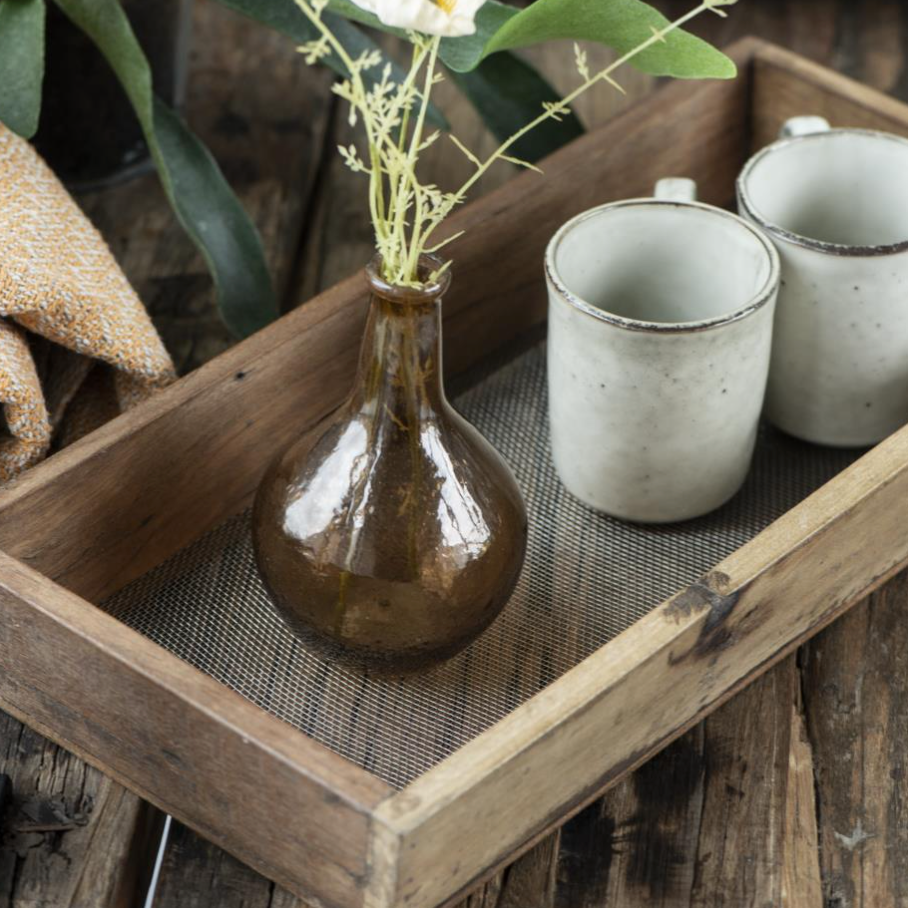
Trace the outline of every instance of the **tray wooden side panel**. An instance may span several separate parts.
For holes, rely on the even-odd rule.
[[[354,276],[182,380],[162,394],[57,455],[0,492],[0,548],[86,598],[97,602],[247,504],[268,460],[296,434],[313,426],[342,401],[351,380],[364,317],[365,298],[362,279]],[[445,304],[446,359],[449,372],[459,372],[544,320],[546,303],[541,261],[546,243],[561,222],[592,204],[636,194],[648,196],[657,177],[682,172],[698,179],[703,199],[727,203],[735,174],[747,152],[748,61],[756,44],[744,41],[733,52],[744,70],[737,82],[677,83],[547,159],[545,178],[526,172],[499,190],[471,204],[452,219],[451,230],[468,230],[450,249],[457,266],[453,288]]]
[[[753,131],[754,151],[778,139],[779,131],[784,122],[791,117],[808,114],[826,117],[834,127],[855,127],[881,130],[908,136],[905,105],[899,101],[786,50],[772,45],[765,45],[758,51],[754,62]]]
[[[69,592],[7,556],[0,555],[0,706],[45,734],[271,877],[308,893],[329,907],[361,905],[367,874],[366,852],[371,813],[391,791],[389,786],[266,713]]]
[[[550,827],[557,825],[651,756],[908,563],[908,543],[904,515],[908,500],[908,427],[875,449],[722,563],[715,570],[640,621],[507,717],[379,807],[381,854],[396,854],[393,884],[374,875],[368,905],[431,908],[474,884],[493,864],[509,859]]]

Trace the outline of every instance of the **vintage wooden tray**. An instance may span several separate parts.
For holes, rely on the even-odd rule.
[[[692,530],[639,530],[628,550],[615,543],[621,532],[587,511],[573,525],[549,521],[562,535],[539,536],[519,594],[547,617],[576,614],[578,597],[595,611],[605,584],[620,616],[616,626],[591,620],[560,649],[534,653],[534,680],[502,695],[502,673],[474,671],[492,657],[466,654],[458,684],[444,670],[417,688],[342,676],[291,651],[249,576],[242,517],[269,456],[303,427],[316,427],[342,399],[350,382],[365,312],[363,279],[356,275],[36,469],[0,494],[0,706],[293,890],[323,905],[428,908],[454,898],[576,811],[907,563],[908,429],[866,454],[824,452],[769,437],[745,503]],[[548,160],[545,179],[528,173],[459,213],[455,284],[446,304],[446,357],[451,375],[474,371],[542,328],[546,305],[541,263],[544,246],[559,223],[591,204],[649,192],[658,176],[694,176],[706,201],[732,205],[734,177],[750,152],[771,140],[786,117],[820,113],[836,125],[874,127],[908,135],[908,108],[770,45],[749,39],[733,48],[742,76],[732,83],[675,84]],[[467,393],[461,402],[499,443],[507,442],[509,382],[519,376],[524,400],[542,399],[539,351],[532,351]],[[577,563],[590,566],[591,580],[541,584],[535,569],[549,545],[549,576],[590,526],[596,530]],[[525,664],[497,624],[487,641],[505,641],[491,656],[506,668]],[[441,734],[434,705],[409,719],[427,691],[447,724]],[[533,491],[536,524],[544,527],[546,492]],[[844,466],[845,470],[782,516],[775,515]],[[447,721],[453,714],[481,715],[476,723]],[[219,593],[225,563],[235,584]],[[395,709],[391,739],[382,705]],[[546,472],[544,456],[523,481]],[[363,727],[363,703],[370,704],[372,728]],[[789,490],[767,503],[764,490]],[[684,589],[660,605],[676,581]],[[251,676],[230,674],[249,664]]]

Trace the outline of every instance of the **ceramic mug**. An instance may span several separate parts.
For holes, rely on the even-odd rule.
[[[820,117],[801,117],[787,122],[779,141],[756,154],[743,169],[737,185],[740,213],[763,230],[778,248],[782,265],[782,284],[777,312],[765,416],[783,430],[802,439],[831,446],[864,446],[876,443],[908,422],[908,141],[890,134],[854,129],[833,129]]]
[[[760,231],[735,215],[696,201],[693,182],[672,180],[657,185],[657,198],[626,201],[599,206],[568,221],[551,239],[545,259],[549,298],[548,373],[550,423],[554,464],[566,488],[587,505],[617,517],[640,522],[671,522],[706,514],[732,497],[744,481],[752,457],[768,372],[773,317],[779,281],[779,255]]]

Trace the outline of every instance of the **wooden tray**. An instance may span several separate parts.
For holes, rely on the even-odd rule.
[[[908,429],[895,434],[681,591],[443,760],[399,789],[269,713],[96,606],[246,508],[269,456],[302,428],[315,427],[342,401],[351,379],[365,312],[362,278],[356,275],[31,472],[0,495],[0,706],[289,888],[324,905],[428,908],[455,897],[571,815],[907,563],[903,510],[908,489]],[[545,180],[530,172],[458,213],[455,286],[446,303],[446,358],[450,374],[472,370],[545,322],[541,253],[556,225],[593,203],[648,193],[657,177],[682,173],[697,179],[704,200],[730,206],[735,175],[751,152],[771,140],[786,117],[806,113],[823,115],[836,125],[872,127],[908,135],[908,108],[774,47],[749,39],[732,49],[743,73],[733,83],[675,84],[548,160]]]

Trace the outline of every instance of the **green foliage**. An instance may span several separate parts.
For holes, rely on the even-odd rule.
[[[442,40],[440,54],[442,61],[452,70],[458,72],[468,72],[476,68],[486,55],[486,47],[496,33],[513,18],[520,15],[520,10],[497,0],[488,0],[479,10],[475,19],[476,31],[473,35],[454,38],[446,38]]]
[[[470,72],[491,54],[527,47],[555,39],[589,40],[598,42],[625,53],[649,37],[654,29],[662,30],[669,21],[654,8],[641,0],[537,0],[522,10],[496,0],[489,0],[478,10],[475,35],[443,39],[439,56],[446,66],[457,72]],[[632,65],[654,75],[688,78],[733,78],[737,70],[730,59],[707,43],[680,29],[668,37],[665,43],[652,48],[633,60]],[[349,0],[329,0],[329,10],[366,25],[396,34],[401,32],[383,25],[376,16],[361,9]]]
[[[656,30],[663,30],[669,23],[661,13],[640,0],[537,0],[528,7],[509,18],[491,36],[483,48],[483,57],[499,51],[529,46],[556,39],[592,40],[606,45],[624,54],[636,47]],[[636,57],[631,64],[649,74],[681,78],[734,78],[737,69],[731,60],[706,42],[681,30],[669,34],[664,43],[658,43]]]
[[[592,40],[625,54],[670,23],[662,14],[642,0],[537,0],[522,10],[497,0],[487,0],[476,15],[476,34],[441,40],[439,59],[455,74],[455,79],[496,137],[503,140],[535,116],[544,101],[557,100],[557,93],[531,65],[506,52],[557,39]],[[632,60],[631,64],[653,75],[683,78],[733,78],[737,72],[733,61],[706,42],[680,29]],[[583,128],[572,112],[567,114],[562,124],[550,122],[522,139],[513,149],[519,157],[534,162],[579,135]],[[403,31],[384,25],[377,17],[349,0],[329,0],[328,9],[339,16],[404,38]],[[294,0],[242,0],[280,6]]]
[[[531,66],[513,54],[501,53],[484,60],[475,70],[465,73],[452,73],[455,82],[470,100],[498,140],[503,142],[527,123],[538,116],[543,102],[559,100],[559,95]],[[513,146],[513,155],[530,162],[535,162],[583,133],[583,128],[578,118],[571,111],[559,122],[551,119],[526,135]]]
[[[26,138],[33,136],[37,129],[40,115],[44,60],[45,0],[0,0],[0,120],[16,133]]]
[[[105,56],[123,86],[138,117],[166,194],[180,221],[205,258],[215,282],[221,312],[227,326],[239,336],[246,336],[275,318],[279,314],[258,234],[208,151],[167,106],[153,96],[150,68],[118,0],[55,0],[68,17],[87,34]]]

